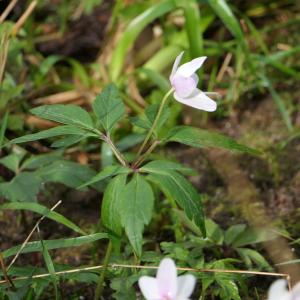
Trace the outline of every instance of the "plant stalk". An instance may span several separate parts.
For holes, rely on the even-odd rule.
[[[107,247],[107,248],[103,263],[103,268],[95,291],[94,300],[99,300],[101,296],[103,291],[104,285],[105,274],[108,266],[110,257],[112,252],[112,243],[110,239],[108,246]]]
[[[145,139],[138,152],[138,157],[141,155],[147,143],[151,137],[157,125],[162,112],[165,105],[167,101],[169,96],[173,93],[174,89],[175,88],[171,88],[165,95],[163,98],[157,114],[153,123]]]

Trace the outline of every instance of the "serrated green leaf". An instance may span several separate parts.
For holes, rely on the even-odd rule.
[[[223,230],[212,220],[210,219],[206,219],[205,221],[205,225],[207,233],[207,237],[215,244],[217,245],[221,245],[223,244],[224,236]]]
[[[158,185],[167,197],[174,199],[181,208],[183,208],[188,218],[193,221],[200,229],[203,235],[206,236],[204,217],[201,199],[200,195],[198,193],[191,183],[188,181],[180,174],[175,171],[169,170],[156,170],[152,173],[146,178]]]
[[[263,256],[255,250],[247,248],[239,248],[237,249],[236,249],[238,253],[241,257],[246,263],[248,268],[251,268],[252,266],[251,261],[252,261],[258,266],[261,268],[266,269],[270,269],[270,265],[269,264]],[[249,261],[250,259],[250,263]]]
[[[137,145],[142,142],[145,138],[146,135],[144,134],[135,133],[127,135],[120,140],[116,143],[116,147],[120,150],[118,151],[125,151]]]
[[[122,166],[118,165],[112,165],[106,167],[102,170],[96,175],[91,178],[90,180],[78,187],[79,189],[95,183],[103,180],[110,177],[120,174],[127,174],[131,172],[132,170],[127,167]]]
[[[119,95],[118,89],[114,84],[110,84],[104,88],[102,92],[96,98],[93,104],[93,109],[103,128],[108,132],[110,132],[119,120],[124,116],[125,112],[125,107],[123,102]]]
[[[48,218],[62,224],[67,227],[73,230],[74,231],[84,235],[85,234],[82,229],[79,228],[79,227],[59,213],[50,210],[46,207],[36,203],[24,202],[10,202],[12,203],[8,203],[1,205],[0,206],[0,210],[29,210],[47,217]]]
[[[30,112],[35,115],[41,118],[61,123],[68,125],[73,125],[84,128],[90,129],[94,128],[93,122],[88,112],[80,107],[75,105],[70,104],[66,105],[62,104],[54,104],[52,105],[45,105],[31,109]]]
[[[145,225],[149,224],[152,216],[152,212],[154,203],[154,197],[153,192],[151,187],[143,177],[139,174],[135,174],[132,179],[125,187],[123,193],[120,194],[121,199],[120,201],[121,205],[120,210],[121,217],[121,221],[126,233],[129,240],[137,256],[141,258],[142,250],[142,244],[143,238],[142,236]]]
[[[70,125],[65,125],[63,126],[59,126],[45,130],[38,132],[39,133],[30,134],[11,140],[10,143],[14,143],[15,144],[33,141],[57,136],[66,135],[80,135],[84,136],[88,134],[87,133],[86,131],[74,126]],[[95,134],[89,133],[88,136],[96,136]]]
[[[103,225],[115,234],[121,237],[122,231],[122,227],[120,211],[121,203],[121,195],[124,191],[125,186],[126,182],[127,174],[121,174],[113,178],[108,185],[104,193],[102,204],[101,214],[101,218]]]
[[[105,233],[97,233],[89,235],[74,238],[62,239],[49,240],[45,240],[43,241],[48,250],[57,249],[80,246],[84,244],[91,243],[101,239],[108,238],[108,235]],[[42,251],[42,246],[40,241],[35,241],[33,242],[28,242],[22,250],[22,253],[27,253],[38,252]],[[3,258],[7,258],[14,255],[19,251],[22,246],[23,245],[20,245],[13,247],[6,250],[2,252]]]
[[[72,145],[76,144],[86,138],[90,136],[92,136],[88,133],[84,134],[86,135],[72,135],[64,137],[56,141],[51,144],[51,147],[56,148],[66,148]]]
[[[260,151],[243,145],[238,143],[234,139],[225,136],[218,133],[213,132],[188,126],[177,126],[171,130],[166,140],[168,142],[178,142],[187,145],[192,146],[197,148],[208,147],[224,148],[225,149],[238,151],[248,153],[254,155],[260,154]]]
[[[57,152],[48,153],[44,154],[34,155],[29,158],[22,163],[21,168],[22,170],[26,169],[27,170],[32,170],[43,167],[44,166],[55,161],[63,159],[62,158],[62,152]]]
[[[185,166],[175,162],[164,160],[154,160],[156,161],[152,161],[141,167],[140,170],[142,172],[155,173],[156,171],[165,170],[172,170],[180,172],[187,175],[195,175],[197,174],[195,170],[191,168]]]
[[[80,164],[75,162],[64,160],[57,160],[43,167],[39,168],[36,172],[40,178],[42,178],[43,182],[57,182],[62,183],[71,188],[75,188],[81,185],[96,174],[94,170],[85,165]]]
[[[137,117],[131,118],[131,122],[136,126],[145,129],[149,130],[152,126],[152,124],[153,124],[159,109],[159,104],[155,104],[148,106],[145,111],[145,115],[142,117]],[[164,107],[154,132],[156,136],[157,135],[159,131],[168,119],[170,115],[170,110],[166,107]]]

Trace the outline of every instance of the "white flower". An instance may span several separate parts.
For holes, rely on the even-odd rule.
[[[172,71],[169,79],[175,91],[174,94],[174,98],[179,102],[192,107],[203,110],[211,112],[216,110],[217,106],[216,102],[208,97],[206,94],[198,89],[197,86],[199,79],[195,72],[200,68],[206,59],[206,57],[200,57],[196,58],[189,62],[179,66],[183,53],[182,51],[177,57],[174,63]]]
[[[268,300],[300,300],[300,283],[296,284],[291,291],[287,291],[287,285],[286,280],[281,279],[276,281],[275,281],[271,286],[268,293]]]
[[[177,277],[177,271],[176,266],[173,260],[169,258],[166,258],[161,261],[157,273],[156,278],[147,276],[142,276],[139,280],[139,286],[144,296],[147,300],[188,300],[192,293],[194,289],[196,282],[196,278],[192,275],[185,275]]]

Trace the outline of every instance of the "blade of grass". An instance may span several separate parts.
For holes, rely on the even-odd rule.
[[[36,203],[28,202],[10,202],[12,203],[8,203],[1,205],[0,206],[0,210],[8,209],[15,210],[27,210],[35,212],[42,215],[44,219],[46,217],[64,225],[65,226],[73,230],[74,231],[84,235],[85,233],[83,230],[62,215],[49,209],[46,207]]]
[[[124,32],[121,39],[120,39],[116,48],[113,52],[111,60],[110,69],[110,78],[113,82],[117,80],[121,72],[127,53],[134,43],[136,39],[143,29],[154,20],[175,9],[176,5],[175,1],[171,0],[166,0],[152,6],[134,19],[130,23]]]
[[[231,9],[228,5],[225,0],[208,0],[208,3],[217,15],[223,22],[224,24],[231,33],[238,41],[242,46],[244,50],[248,51],[248,49],[243,32],[237,19],[234,15]]]
[[[263,74],[259,75],[261,76],[262,80],[266,83],[267,87],[282,117],[284,122],[286,125],[288,130],[291,131],[293,130],[292,122],[291,121],[290,116],[285,106],[284,102],[280,96],[275,89],[273,85],[269,79]]]
[[[58,288],[57,283],[58,279],[55,273],[55,270],[54,265],[49,252],[47,248],[44,243],[40,233],[39,226],[37,226],[37,230],[40,240],[42,247],[42,251],[44,260],[48,271],[50,275],[51,280],[53,284],[55,292],[55,299],[58,300],[59,298]]]
[[[7,126],[9,112],[7,110],[2,120],[2,122],[0,130],[0,152],[1,154],[1,149],[3,145],[5,133]]]
[[[203,42],[202,33],[200,27],[201,20],[200,15],[200,11],[198,6],[197,1],[192,0],[190,1],[186,1],[185,6],[184,4],[185,25],[185,29],[188,37],[190,49],[190,54],[192,58],[195,58],[200,56],[203,55]]]

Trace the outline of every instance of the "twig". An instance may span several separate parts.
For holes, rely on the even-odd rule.
[[[239,274],[244,274],[261,276],[284,277],[288,282],[290,287],[290,278],[289,274],[282,273],[268,272],[264,272],[244,270],[214,269],[199,269],[182,267],[178,267],[177,270],[184,271],[196,272],[201,273],[216,273]],[[49,273],[34,275],[30,277],[25,276],[12,279],[12,281],[15,281],[31,279],[35,279],[48,277],[54,275],[63,275],[75,273],[80,272],[98,270],[104,268],[104,265],[94,266],[90,267],[73,269],[65,271],[59,271],[52,274]],[[147,269],[158,269],[158,266],[148,266],[120,264],[111,264],[106,267],[109,268],[124,268]],[[1,280],[0,284],[6,283],[6,280]]]
[[[3,12],[0,17],[0,24],[3,23],[3,22],[9,14],[14,7],[18,1],[19,0],[12,0]]]
[[[232,54],[230,53],[228,53],[225,58],[225,59],[217,76],[216,79],[217,82],[221,81],[228,67],[232,57]]]
[[[9,270],[16,260],[26,245],[30,239],[34,232],[42,221],[46,218],[46,215],[43,215],[37,222],[27,237],[22,244],[20,248],[7,268],[7,272]],[[60,200],[49,210],[52,211],[57,207],[57,206],[61,204],[62,201]]]
[[[0,84],[1,84],[3,77],[6,63],[8,51],[9,45],[9,34],[8,30],[4,30],[0,44],[1,47],[0,48]]]
[[[32,12],[36,6],[37,5],[37,1],[35,0],[33,1],[32,1],[28,7],[22,15],[15,24],[13,28],[12,33],[14,35],[16,35],[25,22]]]
[[[3,258],[2,254],[0,252],[0,263],[4,278],[5,278],[5,282],[9,283],[10,284],[13,289],[14,287],[14,285],[12,281],[8,275],[7,273],[7,269],[5,264]]]

